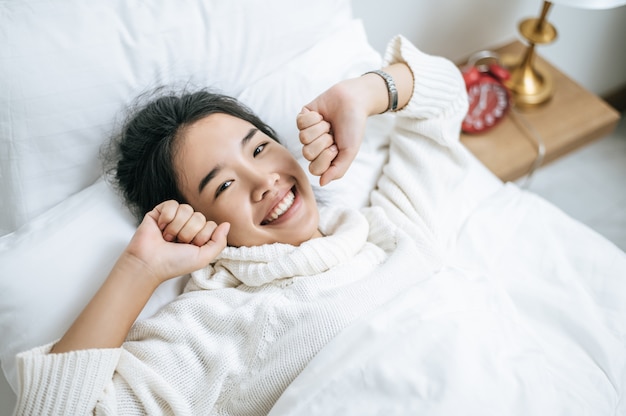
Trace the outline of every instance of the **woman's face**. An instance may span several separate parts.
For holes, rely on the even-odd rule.
[[[228,244],[234,246],[253,246],[277,242],[298,245],[314,237],[320,236],[318,229],[319,216],[312,188],[304,171],[287,149],[254,127],[251,123],[230,115],[217,113],[208,116],[184,128],[180,136],[174,163],[183,195],[194,209],[204,214],[206,218],[217,223],[228,222],[232,225],[228,236]]]

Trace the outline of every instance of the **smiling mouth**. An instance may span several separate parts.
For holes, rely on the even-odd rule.
[[[267,225],[271,223],[279,218],[289,210],[293,204],[295,199],[295,194],[292,188],[285,196],[275,207],[266,218],[262,221],[261,225]]]

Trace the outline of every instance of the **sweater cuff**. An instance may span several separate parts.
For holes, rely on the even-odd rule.
[[[461,123],[467,112],[468,102],[465,85],[460,71],[452,62],[445,58],[426,54],[415,47],[411,42],[401,35],[397,35],[388,43],[383,62],[384,66],[400,62],[406,63],[412,72],[414,79],[414,89],[408,104],[397,113],[400,117],[399,123],[410,129],[434,139],[442,144],[448,144],[458,141]]]
[[[52,414],[68,414],[76,415],[92,413],[97,401],[103,394],[105,387],[110,384],[121,353],[121,349],[94,349],[74,351],[57,354],[49,354],[54,344],[53,343],[18,354],[17,359],[19,382],[19,388],[15,415]]]

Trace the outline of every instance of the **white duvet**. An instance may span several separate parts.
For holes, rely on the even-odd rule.
[[[272,410],[271,415],[550,415],[626,415],[626,255],[611,243],[542,200],[509,184],[483,203],[463,227],[448,266],[350,327],[325,347],[283,394]]]

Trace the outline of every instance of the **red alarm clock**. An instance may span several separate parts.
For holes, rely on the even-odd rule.
[[[466,86],[469,100],[469,107],[468,112],[462,124],[462,131],[466,133],[479,133],[484,132],[495,126],[506,114],[510,106],[510,94],[504,83],[510,76],[507,70],[499,65],[497,54],[487,51],[482,51],[470,57],[468,65],[462,71]],[[488,59],[490,63],[479,64]]]

